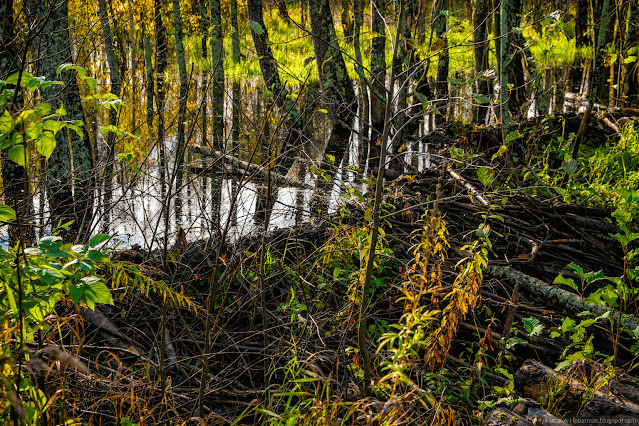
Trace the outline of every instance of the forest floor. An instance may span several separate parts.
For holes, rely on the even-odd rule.
[[[368,194],[356,194],[331,217],[316,218],[305,226],[249,236],[231,244],[214,241],[178,242],[165,255],[131,250],[117,252],[106,273],[114,290],[115,306],[96,309],[97,314],[74,324],[74,307],[63,314],[74,332],[55,343],[68,346],[91,371],[88,375],[68,366],[46,384],[56,390],[62,381],[69,390],[67,411],[91,424],[522,424],[587,421],[593,424],[609,423],[611,419],[639,419],[639,382],[634,379],[639,347],[639,311],[635,288],[639,271],[633,257],[639,246],[633,216],[638,199],[632,197],[613,206],[590,207],[587,197],[573,196],[541,181],[551,178],[567,187],[574,179],[570,164],[544,155],[545,169],[527,167],[511,170],[500,157],[499,129],[452,127],[449,134],[431,133],[426,141],[442,149],[432,155],[433,168],[385,182],[381,240],[377,246],[367,323],[367,345],[373,365],[373,396],[363,397],[363,367],[357,337],[362,281],[372,214]],[[555,121],[528,123],[520,128],[520,148],[512,153],[524,165],[545,146],[544,138],[563,138],[578,121],[568,115]],[[604,127],[589,129],[592,143],[608,143],[614,132]],[[208,345],[208,366],[201,361]]]

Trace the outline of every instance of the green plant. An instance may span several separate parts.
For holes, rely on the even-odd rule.
[[[26,365],[30,358],[28,348],[34,345],[42,345],[44,337],[55,319],[54,308],[57,302],[68,299],[79,305],[94,309],[97,303],[113,304],[111,293],[104,280],[96,271],[97,265],[110,260],[100,249],[109,237],[98,234],[86,245],[64,244],[59,236],[44,237],[36,247],[22,249],[18,247],[8,249],[0,248],[0,281],[4,284],[0,290],[0,317],[5,331],[0,342],[0,358],[2,362],[2,384],[6,398],[1,406],[5,416],[10,415],[11,407],[29,424],[36,424],[44,413],[52,406],[41,389],[35,386],[29,377]]]

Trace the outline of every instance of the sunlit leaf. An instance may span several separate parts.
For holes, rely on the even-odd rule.
[[[56,147],[56,143],[55,136],[50,132],[48,131],[43,133],[41,137],[35,142],[36,149],[40,154],[44,156],[47,161],[52,154]]]
[[[261,35],[264,33],[264,29],[263,28],[259,23],[254,21],[250,21],[250,25],[253,30],[256,34]]]
[[[11,207],[7,205],[3,204],[0,204],[0,221],[7,221],[16,219],[16,214],[15,210]]]
[[[26,166],[25,154],[25,150],[23,144],[19,144],[11,147],[8,152],[9,157],[12,161],[21,166],[24,167]]]

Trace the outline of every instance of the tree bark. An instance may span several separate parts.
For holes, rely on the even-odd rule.
[[[109,16],[106,6],[105,0],[98,0],[99,10],[104,42],[111,85],[111,93],[119,98],[121,89],[121,79],[119,71],[119,62],[114,49]],[[111,215],[112,205],[111,207],[113,188],[113,177],[115,161],[115,150],[116,134],[113,132],[107,132],[107,140],[103,184],[104,190],[102,207],[103,211],[102,219],[103,223],[103,232],[107,233]],[[113,126],[117,126],[118,120],[118,111],[114,108],[109,108],[109,125]]]
[[[145,67],[146,85],[146,105],[147,109],[146,118],[146,122],[149,129],[152,128],[154,111],[153,105],[154,99],[154,84],[151,40],[149,35],[145,33],[143,37]]]
[[[289,96],[287,89],[281,82],[274,57],[268,42],[268,31],[264,23],[261,0],[248,0],[247,4],[249,19],[251,23],[251,31],[263,78],[267,89],[271,91],[279,107],[283,109],[286,116],[286,126],[291,130],[285,140],[275,164],[281,174],[285,176],[295,160],[300,139],[303,135],[301,124],[299,120],[299,111],[295,103]]]
[[[212,76],[212,95],[213,109],[212,114],[212,133],[214,137],[213,145],[214,149],[218,149],[222,148],[224,140],[224,105],[225,93],[224,88],[223,43],[223,38],[220,0],[210,0],[210,20],[211,52]]]
[[[476,90],[477,95],[475,100],[474,117],[475,122],[479,124],[484,124],[486,118],[491,90],[488,78],[483,77],[484,72],[488,69],[489,65],[488,60],[488,48],[486,40],[487,36],[488,8],[488,0],[475,0],[475,4],[473,16],[473,43],[475,66],[475,75],[477,79]]]
[[[385,0],[371,0],[371,29],[373,36],[371,43],[371,53],[370,62],[372,83],[370,88],[371,128],[372,132],[370,142],[370,152],[368,161],[369,169],[371,171],[378,161],[380,154],[379,146],[381,145],[380,140],[384,126],[384,115],[386,100],[387,100],[385,83],[386,77],[386,60],[385,56],[386,36],[386,32],[383,15],[385,11]]]
[[[56,134],[56,147],[46,165],[47,192],[49,205],[51,209],[50,222],[52,226],[73,221],[68,230],[61,233],[65,241],[84,241],[88,239],[93,217],[94,190],[93,159],[92,147],[87,132],[80,136],[72,131],[61,131]],[[73,62],[68,21],[68,0],[54,0],[48,8],[44,2],[30,0],[24,3],[32,22],[42,22],[48,15],[48,19],[43,24],[42,30],[34,40],[34,54],[39,75],[43,75],[50,80],[62,79],[65,83],[62,89],[57,86],[50,86],[43,91],[43,100],[50,103],[55,110],[63,104],[67,112],[66,119],[85,121],[76,74],[71,71],[65,71],[58,77],[55,72],[60,64]]]
[[[336,165],[348,151],[350,135],[352,131],[353,111],[355,107],[355,95],[352,82],[349,76],[339,45],[334,26],[329,0],[310,0],[309,5],[309,11],[312,33],[312,38],[317,68],[321,86],[324,97],[328,102],[329,115],[333,123],[333,127],[324,156],[332,156]]]
[[[601,68],[603,64],[603,48],[604,50],[608,23],[608,13],[610,0],[603,0],[602,5],[600,26],[596,46],[594,64],[590,79],[590,88],[589,103],[585,113],[583,115],[579,133],[576,139],[572,154],[572,158],[576,158],[585,133],[585,129],[593,106],[599,94],[599,79]],[[580,131],[583,127],[584,132]]]
[[[208,146],[208,94],[209,90],[208,71],[204,69],[201,76],[202,88],[201,115],[201,146]],[[208,30],[209,28],[207,16],[207,8],[204,1],[199,2],[200,22],[200,30],[202,35],[201,44],[203,62],[206,63],[208,55],[208,47],[207,43],[208,37]]]
[[[637,2],[629,1],[628,19],[626,35],[626,58],[633,56],[639,59],[639,5]],[[626,65],[626,70],[627,92],[626,90],[627,102],[630,105],[639,105],[639,60],[635,59],[634,61],[630,62]]]
[[[311,23],[312,37],[316,63],[321,86],[324,97],[328,103],[329,114],[332,122],[332,129],[324,155],[328,162],[337,167],[348,152],[356,99],[352,83],[347,71],[335,30],[329,0],[310,0],[309,5],[309,14]],[[320,210],[326,213],[333,180],[327,182],[321,175],[317,180],[317,190],[310,210],[315,211]]]
[[[173,6],[175,37],[176,51],[180,86],[179,91],[178,124],[175,172],[175,202],[176,220],[179,226],[181,225],[182,207],[182,202],[181,193],[183,182],[184,169],[183,168],[186,145],[185,134],[185,127],[188,93],[188,77],[185,58],[183,42],[182,22],[180,8],[179,0],[173,0]]]
[[[363,61],[360,44],[360,35],[363,22],[363,0],[354,0],[353,8],[354,13],[353,43],[356,61],[355,66],[355,70],[359,78],[359,104],[360,102],[359,111],[359,147],[358,151],[359,153],[358,166],[363,168],[366,160],[365,148],[368,146],[369,140],[370,106],[368,84],[368,79],[365,74],[363,66]]]
[[[8,229],[8,240],[9,246],[15,246],[21,238],[26,245],[30,245],[34,239],[33,227],[29,223],[33,218],[33,203],[30,191],[27,170],[9,159],[8,154],[8,148],[1,151],[1,161],[4,202],[15,210],[18,216],[18,223],[11,223]],[[3,24],[0,34],[0,79],[4,80],[10,75],[19,71],[20,65],[19,55],[14,32],[13,0],[0,0],[0,16]],[[12,114],[17,106],[11,103],[0,106],[0,115],[7,111]],[[25,234],[21,236],[21,226]],[[16,100],[20,101],[20,95]]]
[[[437,112],[435,116],[435,121],[436,125],[440,125],[446,121],[445,108],[449,101],[448,77],[449,71],[449,59],[447,38],[448,26],[449,0],[435,0],[434,5],[434,24],[436,36],[436,40],[435,44],[439,52],[437,75],[437,80],[435,85],[436,91],[436,104]]]
[[[167,66],[167,45],[165,29],[162,14],[162,0],[154,0],[154,13],[156,49],[156,82],[157,94],[156,101],[157,105],[158,125],[157,144],[159,152],[159,165],[161,192],[161,198],[167,203],[171,201],[166,199],[166,166],[165,143],[165,109],[166,105],[164,79]]]

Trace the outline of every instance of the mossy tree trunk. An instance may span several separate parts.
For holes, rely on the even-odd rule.
[[[184,159],[186,146],[185,133],[185,125],[187,109],[188,91],[188,79],[183,42],[182,20],[181,15],[179,0],[173,0],[173,7],[175,38],[176,52],[180,85],[179,90],[178,124],[175,172],[175,207],[176,219],[178,226],[181,225],[182,209],[182,196],[181,192],[183,184],[184,172]]]
[[[105,0],[99,0],[98,3],[103,36],[109,70],[110,81],[111,85],[111,93],[119,98],[121,90],[121,77],[119,71],[119,62],[114,49],[110,23],[110,18],[106,6]],[[113,183],[115,160],[115,152],[116,134],[113,132],[107,132],[107,140],[103,182],[104,191],[102,219],[103,225],[103,232],[107,233],[111,215],[112,205]],[[118,111],[112,107],[109,111],[109,125],[113,126],[117,126],[118,122]]]
[[[355,66],[355,70],[359,78],[359,124],[359,145],[358,150],[359,154],[358,165],[363,168],[366,160],[366,149],[368,145],[369,138],[370,106],[368,84],[368,79],[364,71],[360,40],[361,30],[363,23],[363,4],[364,0],[354,0],[353,8],[354,14],[353,43],[356,61]]]
[[[524,59],[524,53],[523,49],[525,41],[521,35],[520,20],[522,5],[522,0],[502,0],[500,13],[502,38],[501,45],[501,69],[500,74],[505,80],[501,82],[502,122],[507,133],[511,117],[519,117],[526,112],[521,109],[526,100],[526,95],[523,63]]]
[[[345,62],[340,49],[333,22],[329,0],[310,0],[309,5],[309,12],[311,24],[313,44],[318,73],[323,94],[328,103],[328,110],[333,126],[325,153],[326,157],[331,156],[337,166],[344,154],[348,152],[349,140],[352,130],[352,123],[354,115],[355,101],[355,95],[352,82],[348,74]]]
[[[444,112],[449,100],[448,75],[449,75],[449,57],[447,37],[448,29],[449,0],[434,0],[434,24],[436,37],[435,46],[439,53],[437,72],[437,80],[435,85],[437,102],[435,104],[437,111],[434,122],[438,125],[446,121],[446,117]]]
[[[384,126],[384,116],[386,101],[386,90],[385,86],[386,74],[386,59],[385,55],[386,39],[386,30],[384,22],[385,4],[385,0],[371,0],[371,29],[373,36],[371,43],[371,54],[370,58],[371,78],[372,82],[371,87],[370,100],[371,128],[372,132],[370,142],[370,150],[368,162],[370,172],[377,165],[380,155],[380,139],[382,135]]]
[[[155,30],[156,52],[156,84],[157,94],[156,98],[158,122],[157,143],[159,154],[159,167],[161,191],[161,198],[167,204],[170,200],[166,200],[166,165],[165,142],[165,119],[166,97],[164,80],[167,66],[167,49],[166,32],[163,20],[162,11],[162,0],[154,0],[154,16]]]
[[[489,98],[492,91],[490,80],[483,76],[485,71],[489,69],[489,64],[488,60],[489,52],[487,40],[488,28],[488,24],[489,0],[475,0],[473,15],[473,40],[474,56],[475,74],[477,79],[476,86],[476,90],[474,114],[474,121],[479,124],[484,124],[488,110]]]
[[[1,164],[4,199],[5,204],[9,205],[18,213],[18,223],[11,224],[8,229],[9,245],[14,247],[21,238],[28,245],[33,242],[34,236],[33,227],[28,225],[32,218],[33,206],[26,169],[10,160],[8,156],[8,148],[1,151],[2,160]],[[16,39],[14,31],[14,8],[13,0],[0,0],[0,18],[3,24],[0,34],[0,79],[4,80],[10,75],[19,71],[20,65],[19,53],[16,43]],[[10,103],[0,107],[0,115],[6,110],[12,115],[17,106]],[[24,232],[20,231],[21,226]]]
[[[209,89],[208,72],[204,66],[201,78],[202,89],[201,92],[202,99],[201,104],[201,146],[208,147],[208,95]],[[199,4],[201,39],[202,59],[205,64],[207,62],[208,54],[208,27],[209,29],[208,11],[205,2],[201,1]]]
[[[152,57],[153,53],[152,48],[151,38],[149,34],[145,33],[143,38],[145,70],[146,86],[146,122],[150,131],[153,124],[154,106],[153,108],[154,98],[154,81]]]
[[[56,147],[46,165],[46,182],[48,201],[50,208],[50,223],[54,226],[72,221],[68,231],[61,232],[66,241],[84,241],[88,238],[93,218],[94,191],[93,154],[88,132],[84,132],[81,136],[70,130],[56,133]],[[42,99],[57,110],[63,103],[67,113],[65,119],[85,121],[76,74],[71,71],[66,71],[56,77],[56,69],[60,64],[73,62],[68,21],[68,0],[55,0],[48,6],[43,2],[36,0],[28,0],[25,4],[30,21],[43,24],[42,29],[33,41],[38,75],[43,75],[50,80],[62,79],[65,86],[50,86],[43,91]]]
[[[398,89],[396,112],[397,116],[396,127],[396,133],[393,137],[391,148],[392,158],[390,163],[390,167],[401,172],[404,170],[404,162],[402,158],[408,147],[408,143],[407,134],[405,126],[409,118],[407,112],[409,91],[407,85],[407,80],[414,63],[414,57],[413,46],[411,38],[411,9],[407,7],[401,8],[400,1],[396,1],[396,9],[403,11],[400,17],[401,21],[399,26],[401,33],[401,39],[397,55],[393,60],[394,73],[396,77]]]
[[[290,130],[287,137],[284,141],[280,154],[275,162],[278,173],[285,175],[293,164],[296,156],[300,139],[303,135],[299,111],[294,101],[290,96],[286,88],[281,82],[274,57],[268,41],[268,30],[264,23],[261,0],[247,0],[248,14],[251,26],[251,32],[256,52],[258,56],[261,72],[267,89],[272,92],[275,100],[286,116],[286,126]]]
[[[309,5],[309,14],[311,23],[312,37],[316,63],[322,91],[326,102],[332,124],[332,129],[324,155],[329,164],[338,166],[344,157],[348,155],[348,151],[356,101],[352,82],[349,76],[339,45],[334,25],[329,0],[310,0]],[[326,211],[328,207],[328,196],[332,186],[320,176],[317,180],[317,198],[311,209]]]
[[[639,106],[639,62],[636,58],[639,58],[639,4],[635,1],[629,2],[627,30],[626,29],[625,57],[629,58],[629,62],[625,65],[626,81],[626,99],[629,104]]]
[[[224,140],[224,101],[225,97],[224,84],[224,70],[223,61],[224,57],[223,46],[223,36],[220,0],[210,0],[210,26],[209,30],[211,39],[212,90],[212,101],[213,105],[212,112],[212,134],[214,138],[213,145],[213,149],[222,149]]]
[[[588,106],[583,116],[578,134],[573,149],[572,158],[576,158],[578,153],[593,106],[598,96],[600,87],[599,82],[600,73],[603,65],[603,53],[606,43],[606,35],[608,27],[608,12],[610,4],[610,0],[603,0],[601,7],[601,17],[595,51],[595,55],[593,69],[590,78],[590,93],[588,99]]]
[[[571,82],[571,88],[574,93],[578,93],[583,79],[585,78],[586,62],[584,59],[583,53],[587,46],[591,45],[588,28],[588,7],[589,9],[588,0],[576,0],[575,17],[575,46],[577,50],[574,61],[571,68],[570,78]]]

